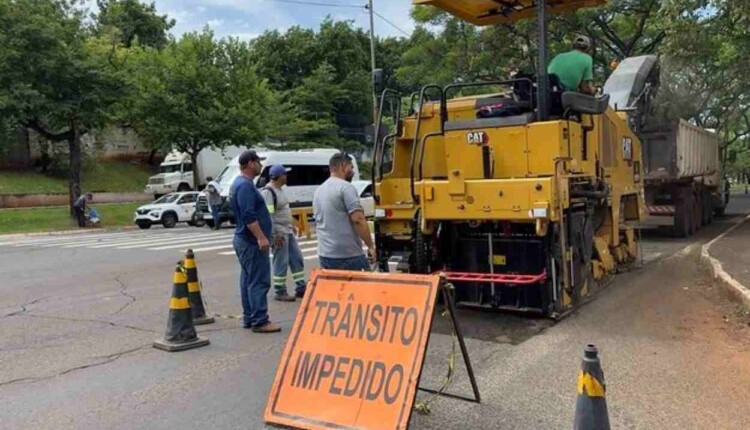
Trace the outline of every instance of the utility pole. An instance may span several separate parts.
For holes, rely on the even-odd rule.
[[[373,81],[373,124],[374,126],[377,122],[378,112],[378,108],[377,95],[375,91],[375,88],[373,79],[376,68],[375,49],[374,19],[373,0],[368,0],[368,5],[367,7],[369,12],[370,26],[370,40],[371,62],[371,81]]]

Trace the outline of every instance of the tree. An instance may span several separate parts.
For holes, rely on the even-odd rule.
[[[0,93],[0,116],[16,118],[23,126],[33,130],[51,142],[67,142],[69,154],[69,190],[72,215],[72,203],[81,193],[81,137],[92,129],[107,122],[115,105],[122,97],[122,83],[117,68],[112,65],[118,61],[119,52],[109,44],[97,38],[87,38],[87,30],[83,23],[83,16],[76,1],[48,0],[0,0]]]
[[[98,34],[107,34],[114,31],[119,41],[126,47],[131,47],[136,41],[142,45],[161,49],[169,42],[168,31],[175,26],[175,20],[171,19],[166,15],[158,15],[154,3],[146,4],[136,0],[96,0],[100,12],[91,16],[96,21],[96,30]]]
[[[251,146],[265,138],[271,124],[276,97],[265,81],[258,77],[253,66],[247,44],[235,39],[215,40],[212,32],[207,29],[200,33],[189,33],[161,50],[146,47],[138,51],[135,60],[128,64],[135,93],[127,109],[127,117],[134,128],[152,147],[167,150],[175,149],[190,155],[197,170],[197,156],[206,148],[220,149],[229,146]],[[194,185],[198,188],[201,172],[194,172]]]

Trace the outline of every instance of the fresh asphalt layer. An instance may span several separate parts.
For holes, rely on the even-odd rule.
[[[238,266],[231,247],[231,230],[186,229],[110,232],[49,236],[14,236],[0,240],[0,396],[0,427],[38,429],[97,429],[264,428],[262,414],[281,352],[299,304],[270,301],[271,318],[284,328],[281,334],[259,336],[239,327]],[[644,266],[618,276],[600,295],[561,322],[463,310],[459,314],[483,398],[481,405],[445,398],[435,399],[430,416],[414,414],[410,426],[417,429],[450,428],[555,429],[572,427],[576,376],[583,348],[588,342],[599,345],[607,386],[612,428],[747,429],[750,423],[746,408],[750,398],[750,340],[746,316],[726,300],[699,263],[699,245],[716,236],[750,209],[750,200],[738,196],[728,215],[690,239],[674,239],[660,232],[643,232]],[[201,336],[210,338],[210,346],[181,353],[167,353],[153,349],[150,343],[163,336],[174,266],[188,246],[195,250],[209,312],[220,316],[215,324],[197,327]],[[420,385],[435,388],[442,383],[451,342],[446,322],[437,318]],[[470,395],[464,367],[459,366],[450,391]],[[317,264],[314,237],[302,245],[309,270]]]

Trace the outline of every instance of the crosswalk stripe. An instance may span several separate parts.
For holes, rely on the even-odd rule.
[[[229,244],[209,247],[199,248],[195,248],[194,247],[193,252],[203,252],[219,250],[223,249],[232,248],[234,244]]]
[[[159,251],[166,250],[175,249],[193,246],[208,245],[217,245],[221,243],[225,243],[232,240],[232,238],[215,238],[217,239],[210,240],[187,242],[181,242],[181,243],[164,246],[147,248],[148,250],[153,251]]]
[[[198,235],[187,238],[180,237],[173,240],[155,239],[146,240],[142,239],[129,242],[125,242],[109,245],[111,246],[101,246],[97,248],[114,247],[120,250],[124,250],[141,248],[145,248],[151,246],[161,245],[163,243],[177,243],[178,241],[195,240],[199,238],[202,239],[206,239],[219,236],[215,234],[205,233],[207,234]]]
[[[97,245],[103,245],[107,244],[120,243],[124,240],[146,240],[149,238],[154,239],[154,235],[149,236],[144,234],[140,235],[136,235],[132,237],[123,237],[104,239],[80,241],[74,241],[51,244],[39,245],[42,247],[57,247],[68,248],[85,247]],[[159,237],[164,238],[174,237],[177,235],[171,234],[160,234]]]

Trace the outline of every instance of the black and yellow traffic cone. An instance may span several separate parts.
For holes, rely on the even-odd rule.
[[[153,346],[158,349],[170,352],[181,351],[208,345],[210,340],[198,337],[193,322],[191,308],[188,297],[187,276],[183,267],[178,264],[173,277],[173,288],[167,325],[164,339],[154,341]]]
[[[212,317],[207,315],[201,293],[201,287],[198,275],[197,265],[193,251],[188,249],[185,256],[184,263],[184,267],[187,273],[187,279],[188,293],[194,325],[199,325],[212,323],[216,320]]]
[[[574,422],[574,430],[609,430],[610,428],[606,399],[606,387],[597,349],[594,345],[590,344],[585,349],[577,384],[577,398]]]

